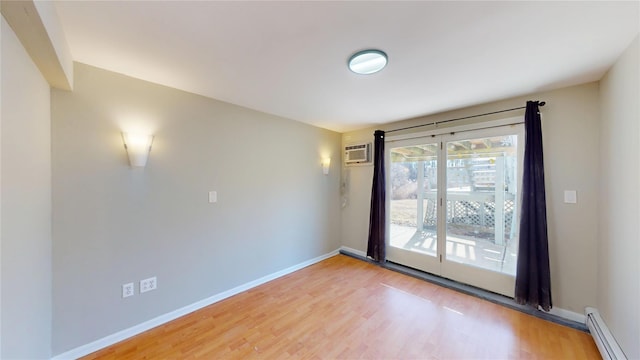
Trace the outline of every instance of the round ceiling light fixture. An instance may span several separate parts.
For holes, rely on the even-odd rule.
[[[370,49],[368,50],[360,51],[351,56],[348,63],[349,69],[355,73],[365,75],[376,73],[381,70],[387,65],[388,61],[386,53],[382,51],[374,49]]]

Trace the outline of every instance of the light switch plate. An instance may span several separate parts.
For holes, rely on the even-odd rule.
[[[565,190],[564,193],[564,202],[569,204],[573,204],[577,203],[577,192],[574,190]]]
[[[217,201],[217,191],[209,191],[209,203],[216,203]]]

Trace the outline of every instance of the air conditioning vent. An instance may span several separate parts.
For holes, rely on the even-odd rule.
[[[345,146],[344,153],[344,161],[346,166],[356,165],[367,164],[371,163],[371,143],[365,143],[361,144],[356,144]]]

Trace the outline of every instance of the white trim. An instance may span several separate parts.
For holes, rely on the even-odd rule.
[[[158,326],[225,299],[268,282],[324,260],[339,254],[339,250],[335,250],[331,252],[268,275],[207,298],[152,319],[84,345],[78,347],[53,357],[52,360],[75,359],[89,354],[134,336]]]
[[[577,322],[583,324],[585,324],[586,320],[586,316],[583,314],[578,313],[568,310],[560,308],[554,307],[548,313],[568,320],[569,320]]]
[[[367,257],[366,252],[359,250],[354,249],[349,247],[343,246],[341,246],[340,249],[342,251],[348,252],[348,253],[360,256],[365,258]]]
[[[429,136],[447,134],[447,133],[473,130],[477,130],[501,126],[505,126],[523,123],[524,121],[522,116],[517,117],[512,117],[491,121],[468,124],[448,127],[444,126],[430,130],[398,135],[385,135],[385,142],[390,142]]]

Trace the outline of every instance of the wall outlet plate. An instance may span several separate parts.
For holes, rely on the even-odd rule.
[[[134,283],[128,283],[122,285],[122,297],[124,298],[135,295]]]
[[[157,281],[156,277],[152,277],[140,281],[140,293],[144,293],[149,291],[154,290],[157,288]]]

